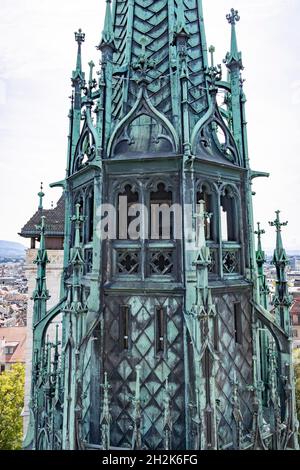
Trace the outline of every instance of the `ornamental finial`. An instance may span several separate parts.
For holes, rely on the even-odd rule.
[[[75,37],[75,41],[77,42],[79,46],[85,41],[85,33],[83,33],[81,28],[79,28],[78,32],[76,32],[74,33]]]
[[[265,234],[265,230],[261,229],[260,228],[261,225],[260,222],[257,223],[258,229],[259,230],[255,231],[255,234],[259,236],[259,237],[264,234]]]
[[[235,25],[240,19],[240,15],[239,17],[238,11],[232,8],[230,13],[226,15],[228,21],[231,26],[231,43],[230,52],[228,52],[224,61],[229,69],[233,68],[237,65],[240,70],[243,70],[242,58],[241,54],[238,50],[236,31]]]
[[[274,213],[276,213],[276,217],[275,221],[271,222],[269,222],[269,225],[276,228],[277,239],[276,240],[276,249],[274,253],[274,263],[275,265],[277,260],[283,260],[288,261],[287,258],[283,245],[281,233],[282,232],[281,228],[288,225],[288,222],[281,222],[280,219],[280,211],[278,210]]]
[[[71,221],[75,223],[75,239],[74,246],[75,248],[79,248],[80,246],[80,234],[81,226],[84,221],[85,217],[81,215],[81,206],[78,202],[76,205],[75,216],[74,214],[71,218]]]
[[[238,12],[239,11],[232,8],[230,13],[226,15],[226,17],[230,25],[231,24],[233,27],[236,23],[236,22],[240,21],[240,17]]]
[[[38,231],[40,235],[40,250],[44,250],[45,248],[45,232],[46,228],[45,223],[46,218],[47,217],[43,216],[41,218],[41,224],[36,226],[36,228]]]
[[[45,195],[45,193],[43,191],[43,182],[41,182],[40,191],[38,194],[39,198],[39,210],[43,210],[43,199]]]
[[[261,229],[260,227],[261,225],[259,221],[257,224],[258,229],[256,229],[258,230],[254,232],[255,234],[256,236],[257,234],[258,240],[258,244],[260,250],[261,247],[261,235],[265,234],[265,230]]]
[[[209,52],[211,56],[211,67],[214,67],[214,54],[216,50],[214,46],[212,44],[209,48]]]
[[[149,59],[147,56],[146,47],[148,43],[148,39],[146,36],[142,36],[140,40],[141,47],[141,51],[137,61],[132,64],[132,68],[136,73],[135,79],[137,83],[145,83],[148,81],[147,76],[148,72],[151,70],[155,69],[156,65],[156,64],[155,60]]]
[[[75,41],[77,42],[78,46],[76,64],[76,69],[77,70],[73,71],[72,80],[73,86],[77,86],[79,89],[84,77],[82,70],[81,45],[85,40],[85,35],[80,28],[78,31],[74,33],[75,37]]]
[[[276,217],[275,221],[271,222],[269,222],[270,226],[276,227],[277,232],[281,232],[281,227],[289,225],[287,221],[282,223],[281,221],[280,223],[280,210],[278,210],[274,213],[276,213]]]

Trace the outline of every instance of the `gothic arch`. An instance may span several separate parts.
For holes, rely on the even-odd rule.
[[[138,180],[132,177],[129,176],[122,180],[122,181],[118,180],[114,181],[112,185],[112,192],[114,196],[114,202],[118,202],[117,201],[119,194],[124,193],[126,189],[126,186],[131,186],[133,192],[137,192],[139,194],[139,198],[140,200],[141,190],[140,185],[138,181]]]
[[[44,429],[42,429],[39,434],[38,436],[37,443],[37,449],[40,450],[50,450],[50,442],[48,434],[46,430]]]
[[[220,193],[220,219],[221,221],[222,211],[226,214],[226,222],[227,240],[222,240],[228,242],[232,241],[239,242],[241,235],[241,223],[242,225],[241,217],[240,194],[236,186],[230,183],[224,183],[220,188],[219,195]],[[222,221],[225,222],[225,217]]]
[[[194,202],[195,206],[198,205],[200,200],[204,200],[205,204],[205,210],[210,216],[208,220],[207,218],[205,224],[206,240],[213,241],[217,242],[218,238],[218,189],[214,182],[210,181],[207,179],[200,179],[196,181],[195,192],[195,198]]]
[[[93,125],[92,120],[90,116],[90,110],[86,110],[86,116],[85,121],[75,150],[73,167],[72,170],[72,174],[78,171],[95,159],[97,150],[97,144],[98,138],[97,133]]]
[[[239,151],[234,138],[231,132],[225,122],[220,111],[215,97],[212,97],[209,108],[203,117],[198,122],[195,126],[192,132],[191,141],[192,153],[196,155],[203,152],[212,156],[214,155],[216,151],[222,155],[222,157],[237,166],[241,166]],[[222,135],[222,139],[217,135],[219,130]]]
[[[146,186],[147,191],[157,191],[160,184],[162,184],[165,186],[165,190],[174,192],[174,185],[171,179],[168,178],[163,176],[159,175],[148,180]]]
[[[127,115],[122,119],[113,132],[108,143],[107,154],[109,158],[113,157],[118,153],[145,152],[177,152],[179,149],[179,140],[175,129],[169,120],[153,106],[146,90],[144,86],[141,88],[135,104]],[[149,136],[150,138],[149,148],[139,148],[137,144],[135,151],[134,148],[135,142],[131,135],[131,132],[129,128],[132,123],[143,116],[154,120],[148,125],[152,128],[157,125],[156,134]],[[117,146],[123,142],[128,148],[119,152],[116,152]],[[162,142],[167,143],[166,149],[163,147],[158,147]]]

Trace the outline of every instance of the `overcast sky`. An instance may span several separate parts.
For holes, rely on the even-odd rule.
[[[64,177],[66,163],[70,85],[71,72],[74,67],[76,50],[74,39],[74,31],[81,27],[86,34],[83,55],[85,68],[91,58],[98,64],[99,55],[94,46],[99,42],[104,16],[105,0],[0,0],[0,131],[1,147],[0,170],[0,239],[25,242],[16,234],[37,208],[38,200],[36,195],[40,181],[44,181],[46,190],[45,208],[58,199],[60,191],[47,188],[49,184]],[[300,0],[203,0],[208,45],[214,44],[216,48],[216,61],[221,62],[229,48],[230,38],[230,29],[225,17],[231,7],[238,8],[241,18],[237,26],[239,46],[243,53],[245,88],[248,100],[247,109],[249,146],[252,169],[272,173],[269,179],[255,180],[255,219],[260,221],[267,232],[264,243],[267,249],[273,249],[275,241],[274,229],[268,227],[268,221],[274,219],[274,211],[281,208],[283,220],[289,220],[289,225],[284,231],[284,243],[289,250],[300,249],[300,183],[299,159],[300,137],[299,115],[300,99],[300,58],[299,54],[300,34]]]

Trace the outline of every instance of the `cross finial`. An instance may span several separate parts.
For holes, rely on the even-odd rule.
[[[76,248],[80,248],[80,234],[81,224],[84,222],[85,218],[85,217],[81,215],[80,210],[81,206],[78,202],[75,207],[76,207],[75,212],[75,216],[74,214],[71,218],[71,221],[75,223],[75,234],[74,247]]]
[[[216,49],[215,48],[212,44],[209,48],[209,52],[211,55],[211,67],[214,67],[214,54]]]
[[[233,8],[232,8],[230,13],[226,15],[226,17],[230,25],[231,24],[233,27],[240,19],[240,17],[238,11]]]
[[[276,213],[276,217],[275,221],[271,222],[269,222],[270,226],[276,227],[277,232],[281,232],[281,227],[289,225],[288,224],[288,222],[280,222],[280,211],[278,210],[274,213]]]
[[[75,207],[76,207],[75,214],[76,215],[72,216],[71,220],[75,222],[80,225],[83,220],[84,220],[83,216],[80,215],[80,210],[81,206],[78,202]]]
[[[257,224],[258,228],[258,230],[254,232],[256,236],[257,234],[259,239],[261,238],[261,235],[265,234],[265,230],[261,229],[260,228],[261,225],[259,221]]]
[[[73,33],[75,34],[75,40],[78,44],[80,46],[85,40],[85,33],[82,32],[81,27],[77,32]]]

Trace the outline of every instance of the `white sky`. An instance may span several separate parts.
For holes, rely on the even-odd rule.
[[[58,199],[61,191],[48,188],[49,183],[63,179],[66,165],[69,99],[71,93],[70,76],[75,64],[76,50],[74,39],[74,31],[81,27],[86,34],[83,55],[85,69],[90,59],[98,63],[99,55],[94,46],[99,42],[104,16],[105,0],[0,0],[0,138],[1,146],[0,169],[0,239],[24,242],[17,233],[37,208],[40,181],[44,181],[46,190],[45,208]],[[216,60],[221,63],[230,45],[230,28],[225,17],[231,7],[237,8],[242,18],[237,27],[239,47],[243,52],[245,88],[248,100],[247,109],[249,146],[252,169],[272,173],[269,179],[255,180],[255,219],[261,221],[267,233],[264,242],[266,249],[273,249],[275,241],[274,229],[268,227],[268,221],[275,219],[274,210],[282,209],[282,218],[289,221],[289,225],[284,231],[284,243],[289,250],[300,249],[300,219],[299,215],[300,193],[299,149],[300,143],[299,109],[300,103],[300,58],[299,54],[300,34],[299,22],[300,14],[300,0],[203,0],[208,45],[216,45]]]

